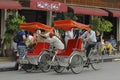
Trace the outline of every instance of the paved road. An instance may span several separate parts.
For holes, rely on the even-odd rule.
[[[14,61],[2,61],[4,62],[0,61],[0,72],[2,70],[9,69],[10,67],[10,69],[14,68],[16,62]],[[109,55],[104,55],[103,58],[104,63],[105,62],[109,62],[117,60],[120,60],[120,54],[116,54],[118,55],[111,55],[107,56]]]
[[[12,71],[0,72],[0,80],[120,80],[120,61],[116,61],[118,62],[111,62],[103,63],[102,69],[98,71],[94,71],[92,68],[88,69],[84,69],[82,73],[80,74],[74,74],[70,71],[64,71],[62,74],[58,74],[52,71],[47,73],[27,73],[23,71]]]

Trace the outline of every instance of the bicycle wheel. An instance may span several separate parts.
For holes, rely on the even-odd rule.
[[[66,67],[60,66],[55,66],[54,69],[54,71],[58,73],[62,73],[65,68]]]
[[[91,67],[95,70],[97,70],[101,69],[102,57],[102,53],[100,53],[100,52],[96,50],[97,51],[92,50],[89,58],[90,58]]]
[[[21,66],[23,67],[22,68],[27,72],[31,72],[36,68],[31,64],[25,64]]]
[[[71,55],[70,63],[70,67],[72,72],[76,74],[81,73],[83,69],[83,58],[80,56],[82,55],[76,54],[72,56]]]
[[[44,51],[40,57],[39,62],[39,64],[38,64],[41,69],[43,72],[47,72],[50,71],[51,67],[47,62],[48,61],[52,60],[51,59],[50,56],[48,52]]]
[[[54,66],[54,71],[57,73],[62,73],[64,71],[65,67],[58,65],[59,66]],[[58,61],[56,56],[55,56],[53,61]]]

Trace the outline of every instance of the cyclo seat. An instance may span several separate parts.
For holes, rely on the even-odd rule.
[[[39,42],[31,49],[34,51],[30,52],[28,50],[27,56],[38,56],[44,49],[46,49],[44,50],[49,49],[50,43],[46,42]]]
[[[64,51],[60,52],[57,53],[57,56],[70,56],[71,54],[74,50],[74,49],[78,51],[80,51],[82,47],[82,39],[69,39],[67,45],[66,49]]]

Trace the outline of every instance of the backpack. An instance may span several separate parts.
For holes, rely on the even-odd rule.
[[[18,35],[19,37],[18,32],[14,35],[13,40],[14,42],[18,43],[19,42]]]

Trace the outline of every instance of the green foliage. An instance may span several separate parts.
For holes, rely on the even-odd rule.
[[[11,43],[13,38],[13,36],[19,29],[20,31],[20,26],[19,28],[20,23],[24,23],[25,21],[25,17],[18,14],[15,14],[11,15],[8,19],[7,17],[6,24],[6,29],[3,39],[3,44]]]
[[[91,19],[91,23],[90,23],[93,30],[96,30],[102,33],[103,32],[110,32],[111,31],[113,26],[111,22],[107,20],[103,19],[105,18],[100,18],[96,17],[92,20]]]
[[[12,17],[8,18],[7,17],[6,24],[6,33],[12,34],[20,29],[19,27],[20,23],[24,23],[25,21],[25,17],[23,16],[17,15],[19,14],[15,15],[16,14],[10,16]]]

